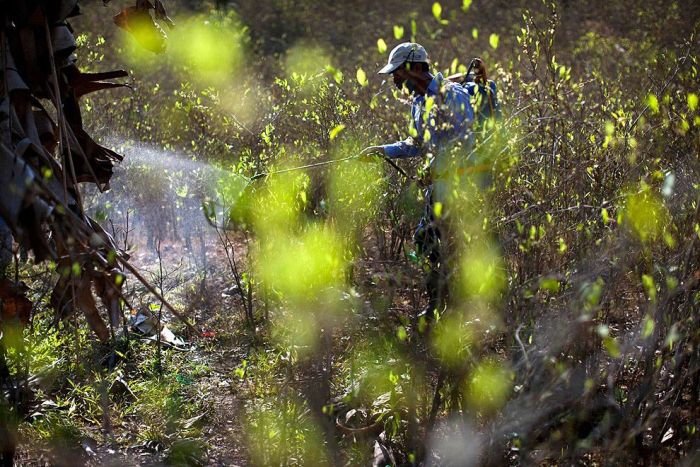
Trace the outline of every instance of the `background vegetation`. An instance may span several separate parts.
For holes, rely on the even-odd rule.
[[[197,336],[175,322],[168,324],[192,345],[186,353],[122,334],[107,346],[95,343],[77,317],[56,326],[46,314],[46,285],[55,273],[48,267],[18,260],[18,276],[32,287],[33,323],[7,352],[13,376],[31,381],[32,394],[20,423],[20,460],[49,456],[57,464],[79,462],[182,463],[469,465],[676,463],[695,465],[699,461],[700,339],[698,309],[700,298],[700,124],[698,70],[700,5],[669,1],[489,2],[319,2],[278,0],[238,3],[171,1],[166,5],[177,26],[168,32],[168,51],[158,56],[141,49],[131,36],[111,25],[118,6],[86,1],[82,16],[72,21],[79,44],[79,63],[85,72],[126,67],[133,89],[111,91],[83,101],[85,128],[126,157],[107,194],[87,193],[94,213],[151,279],[204,334]],[[377,72],[396,43],[414,39],[426,47],[436,70],[458,72],[474,56],[482,56],[499,88],[504,120],[478,147],[479,155],[494,161],[489,189],[466,179],[447,215],[459,246],[451,282],[453,304],[429,331],[413,318],[422,307],[422,268],[410,238],[422,208],[420,188],[387,166],[350,161],[250,181],[253,174],[352,156],[365,146],[402,139],[408,130],[408,107]],[[129,282],[127,315],[147,307],[157,313],[163,305]],[[415,173],[424,161],[401,161],[406,172]]]

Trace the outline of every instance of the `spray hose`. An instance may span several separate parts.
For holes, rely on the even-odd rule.
[[[333,164],[342,162],[359,157],[359,153],[348,157],[326,161],[314,163],[302,166],[283,169],[275,171],[259,173],[254,175],[249,178],[249,182],[261,179],[269,176],[306,169],[310,169]],[[416,177],[409,176],[404,170],[388,157],[384,156],[383,159],[403,176],[407,179],[413,180]]]
[[[354,155],[343,158],[314,163],[302,166],[283,169],[275,171],[259,173],[252,176],[248,179],[251,181],[257,180],[263,178],[274,175],[291,172],[299,170],[309,169],[342,162],[358,157],[358,155]]]

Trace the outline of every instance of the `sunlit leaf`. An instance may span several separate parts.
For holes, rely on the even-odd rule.
[[[404,36],[404,28],[403,26],[395,25],[393,28],[394,35],[395,39],[399,40],[400,39]]]
[[[361,68],[358,68],[356,74],[356,78],[359,84],[364,87],[368,85],[368,83],[365,71]]]
[[[383,38],[379,38],[377,41],[377,47],[380,54],[382,54],[386,52],[387,50],[387,45]]]
[[[698,95],[694,93],[689,93],[687,97],[687,104],[690,111],[694,111],[697,109],[698,105]]]
[[[295,73],[310,76],[315,75],[328,69],[331,62],[329,53],[323,48],[317,45],[310,44],[303,42],[296,44],[286,52],[285,65],[288,75]]]
[[[670,222],[670,215],[660,196],[652,192],[649,186],[643,186],[640,191],[629,196],[625,204],[624,213],[624,221],[638,237],[643,242],[651,241],[655,240]]]
[[[487,361],[477,365],[467,383],[466,394],[468,401],[474,406],[479,409],[496,409],[503,405],[507,398],[511,390],[512,384],[509,374],[502,365],[495,361]]]
[[[190,73],[204,84],[220,84],[239,74],[240,66],[244,61],[246,54],[244,46],[247,36],[247,31],[244,26],[237,21],[219,23],[211,21],[205,17],[194,17],[184,21],[180,21],[177,28],[172,31],[169,50],[175,60],[187,66]]]
[[[540,280],[540,289],[545,290],[552,293],[559,293],[561,286],[560,281],[555,278],[545,278]]]
[[[434,2],[432,6],[432,13],[436,20],[440,21],[441,19],[442,12],[442,8],[439,2]]]
[[[494,49],[497,49],[499,44],[499,37],[497,34],[493,33],[489,36],[489,42],[490,46]]]
[[[642,277],[642,283],[646,291],[647,295],[651,301],[655,301],[657,292],[655,282],[652,276],[645,274]]]
[[[652,111],[654,113],[658,113],[659,111],[659,102],[657,97],[653,94],[649,94],[647,97],[647,103],[649,107]]]
[[[407,339],[408,335],[405,327],[400,325],[397,331],[397,338],[401,341],[403,341]]]
[[[329,137],[331,141],[335,139],[339,133],[343,131],[346,127],[344,124],[339,124],[332,129],[329,134]]]
[[[464,293],[466,297],[479,297],[489,300],[498,297],[505,283],[505,277],[503,267],[502,260],[496,249],[492,247],[482,247],[473,248],[462,261],[460,278]]]

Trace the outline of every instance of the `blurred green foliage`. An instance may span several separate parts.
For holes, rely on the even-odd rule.
[[[130,68],[135,92],[120,91],[84,100],[86,127],[108,139],[149,143],[218,169],[214,178],[186,170],[161,171],[146,163],[132,169],[130,189],[146,204],[190,206],[188,215],[201,215],[193,185],[227,213],[224,228],[250,237],[246,284],[255,284],[256,315],[263,339],[235,375],[247,385],[247,444],[253,464],[312,465],[352,459],[360,442],[348,435],[341,455],[333,430],[332,400],[367,411],[366,423],[380,423],[404,463],[425,455],[416,439],[428,438],[437,418],[448,424],[455,417],[482,428],[500,446],[510,439],[512,463],[606,461],[620,464],[656,451],[655,461],[681,458],[695,439],[696,391],[691,363],[698,364],[697,277],[699,141],[697,7],[662,0],[635,4],[617,1],[537,2],[492,5],[486,2],[358,2],[351,6],[304,1],[243,2],[223,8],[173,1],[177,25],[164,56],[139,51],[129,37],[99,28],[100,12],[78,20],[81,62],[90,72],[116,65]],[[433,326],[415,322],[423,271],[410,239],[422,207],[422,191],[385,165],[344,161],[321,168],[274,175],[275,171],[352,156],[365,146],[393,141],[409,134],[408,105],[375,74],[396,42],[415,39],[428,48],[435,71],[462,72],[472,56],[482,56],[499,88],[504,121],[483,127],[473,152],[455,151],[447,161],[436,208],[450,253],[450,304]],[[167,443],[200,435],[182,423],[205,403],[172,375],[154,381],[142,367],[145,380],[133,385],[139,401],[111,412],[125,419],[152,418],[138,439]],[[86,342],[85,335],[68,344],[60,334],[47,333],[39,340],[27,335],[30,373],[55,362],[74,362],[67,349]],[[53,390],[85,410],[87,420],[99,425],[98,383],[78,383]],[[80,420],[51,414],[35,425],[41,437],[79,438]],[[650,435],[668,427],[666,419],[676,428],[673,453]],[[131,208],[117,197],[100,206],[107,217]],[[504,463],[500,450],[488,447],[476,454],[486,463]],[[107,381],[114,377],[94,370],[82,370],[83,380]],[[420,173],[428,160],[399,162],[409,173]],[[459,174],[460,167],[487,164],[486,174]],[[169,204],[165,186],[174,187],[178,199]],[[77,366],[61,370],[73,374],[81,373]],[[172,363],[187,372],[185,361]],[[272,173],[254,181],[250,175]]]

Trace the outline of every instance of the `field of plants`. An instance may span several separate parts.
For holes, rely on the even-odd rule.
[[[73,16],[76,0],[0,2],[2,67],[0,125],[0,465],[282,465],[467,466],[488,465],[700,465],[700,79],[700,6],[697,2],[616,0],[383,2],[124,0],[78,2],[81,14]],[[364,148],[412,137],[410,97],[379,71],[395,44],[417,41],[428,50],[431,71],[451,75],[466,72],[473,57],[481,57],[497,87],[502,117],[474,130],[474,143],[453,154],[444,196],[432,206],[440,230],[449,299],[432,320],[422,316],[429,265],[412,237],[424,210],[427,166],[440,154],[390,161],[357,157]],[[463,164],[488,168],[478,173],[457,169]]]

